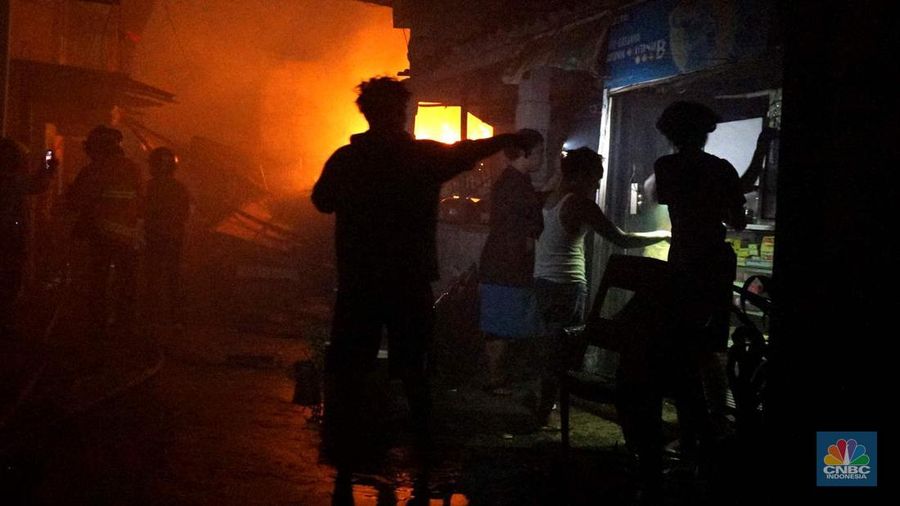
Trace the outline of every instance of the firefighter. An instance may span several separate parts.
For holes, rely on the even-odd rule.
[[[164,302],[168,302],[170,317],[177,326],[183,324],[182,317],[181,262],[185,232],[185,224],[189,216],[191,207],[191,197],[185,186],[173,177],[179,160],[169,148],[161,147],[153,150],[149,155],[148,161],[152,179],[148,182],[145,206],[146,255],[148,282],[148,293],[152,300],[151,307],[164,315]]]
[[[13,313],[14,305],[22,283],[25,260],[25,247],[27,234],[24,201],[26,196],[44,192],[48,187],[51,179],[58,165],[56,158],[51,157],[40,171],[29,174],[27,170],[27,150],[16,141],[3,137],[0,141],[0,337],[5,338],[15,337],[13,322],[14,317]]]
[[[134,322],[136,289],[136,269],[138,250],[141,243],[141,224],[142,188],[140,171],[137,165],[126,157],[120,145],[123,138],[119,130],[99,125],[91,131],[82,145],[91,162],[81,170],[72,185],[68,194],[68,204],[78,215],[74,231],[75,238],[85,241],[88,246],[88,270],[87,289],[88,321],[91,333],[104,334],[110,317],[108,288],[111,272],[115,272],[112,285],[115,289],[115,321],[124,332],[130,330]]]

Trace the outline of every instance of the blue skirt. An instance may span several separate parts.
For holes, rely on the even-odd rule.
[[[536,300],[533,290],[529,287],[513,287],[489,284],[480,284],[480,327],[482,331],[498,337],[512,340],[533,337],[539,334],[541,327]]]

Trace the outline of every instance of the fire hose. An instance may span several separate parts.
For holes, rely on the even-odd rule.
[[[142,385],[157,375],[164,365],[165,357],[161,347],[157,346],[157,357],[153,365],[147,368],[138,376],[125,383],[108,390],[96,398],[83,404],[70,409],[46,423],[26,430],[21,430],[11,433],[5,442],[0,442],[0,455],[5,455],[15,446],[43,432],[54,428],[86,414],[136,388]],[[15,416],[22,406],[26,404],[32,395],[34,390],[47,368],[48,361],[45,357],[27,380],[10,409],[0,417],[0,431],[2,431]],[[70,263],[67,262],[65,281],[61,291],[61,295],[48,324],[42,335],[42,343],[46,344],[56,327],[63,307],[70,301],[72,288]]]

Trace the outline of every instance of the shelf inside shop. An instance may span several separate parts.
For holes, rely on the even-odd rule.
[[[766,267],[746,266],[738,265],[737,268],[739,270],[759,272],[769,274],[771,274],[773,270],[771,267]]]

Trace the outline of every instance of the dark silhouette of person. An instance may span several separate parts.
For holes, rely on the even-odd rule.
[[[667,205],[672,225],[672,239],[668,259],[672,273],[673,305],[675,337],[668,357],[669,363],[678,365],[677,378],[682,386],[679,405],[682,451],[687,457],[703,458],[704,446],[708,445],[713,432],[701,381],[704,370],[712,367],[716,353],[724,351],[727,343],[732,299],[732,286],[736,269],[736,256],[730,245],[725,242],[726,225],[742,231],[746,224],[742,183],[735,168],[727,161],[702,151],[708,135],[720,120],[714,111],[699,103],[680,101],[668,106],[657,121],[657,127],[674,145],[676,152],[659,158],[654,166],[656,200]]]
[[[536,414],[539,424],[546,425],[554,404],[558,396],[559,376],[563,368],[578,365],[567,363],[572,357],[568,357],[564,345],[563,328],[582,323],[588,294],[584,243],[587,232],[592,230],[619,247],[628,249],[645,247],[670,238],[669,232],[664,230],[645,232],[625,232],[611,222],[594,200],[604,169],[602,156],[586,147],[570,151],[560,162],[561,177],[556,189],[551,192],[543,206],[544,229],[537,243],[534,274],[537,302],[545,324],[543,358],[545,365],[542,375],[540,400]]]
[[[22,285],[26,255],[27,227],[25,196],[43,193],[48,188],[50,181],[58,166],[58,161],[52,157],[44,167],[32,173],[28,172],[28,156],[26,148],[12,139],[2,138],[0,142],[0,338],[12,338],[17,335],[14,326],[14,306]]]
[[[145,219],[146,256],[148,283],[148,293],[151,307],[162,315],[167,314],[176,325],[183,324],[182,312],[183,302],[181,275],[181,266],[185,235],[185,226],[190,214],[191,204],[191,197],[186,187],[174,177],[178,164],[178,158],[170,149],[163,147],[152,150],[148,158],[151,178],[147,185],[144,217]]]
[[[108,301],[112,298],[108,289],[111,269],[114,265],[115,322],[121,332],[133,331],[136,296],[136,268],[141,238],[142,181],[139,167],[126,156],[120,144],[124,138],[119,130],[99,125],[91,131],[82,146],[91,161],[78,173],[67,194],[68,204],[78,215],[73,233],[75,238],[87,241],[89,252],[88,281],[86,300],[90,332],[104,335],[110,314]]]
[[[336,214],[335,236],[338,286],[330,343],[326,359],[326,376],[333,381],[337,401],[326,403],[326,438],[344,443],[362,435],[360,429],[372,429],[371,417],[360,411],[365,378],[374,368],[384,328],[387,332],[391,373],[402,380],[410,407],[410,416],[414,432],[427,443],[431,402],[425,363],[433,326],[433,297],[430,283],[438,278],[436,227],[441,183],[474,166],[477,161],[514,145],[526,150],[533,148],[531,139],[517,134],[504,134],[481,140],[465,140],[449,146],[430,140],[415,140],[405,129],[410,93],[402,82],[383,76],[360,83],[356,103],[369,124],[369,131],[351,136],[350,143],[338,149],[327,162],[312,192],[312,200],[318,211]],[[328,438],[328,426],[340,437]]]
[[[519,133],[533,137],[538,146],[529,153],[513,148],[505,150],[508,165],[492,185],[490,199],[490,230],[481,254],[479,264],[480,294],[480,326],[485,338],[485,352],[488,367],[486,389],[496,395],[508,395],[512,393],[506,386],[508,375],[502,368],[511,341],[520,341],[535,337],[540,332],[539,317],[533,291],[534,245],[544,226],[541,213],[542,199],[532,185],[530,174],[540,167],[543,156],[543,138],[537,131],[525,129]]]

